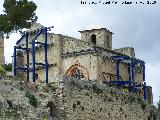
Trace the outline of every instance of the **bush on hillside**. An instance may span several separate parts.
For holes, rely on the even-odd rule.
[[[9,64],[5,64],[1,66],[7,71],[10,72],[12,71],[12,64],[10,62]]]
[[[7,72],[1,65],[0,68],[0,76],[5,76]]]

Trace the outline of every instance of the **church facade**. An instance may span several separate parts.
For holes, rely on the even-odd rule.
[[[81,35],[81,39],[78,39],[60,34],[48,33],[48,46],[47,50],[48,54],[48,74],[49,82],[53,82],[56,78],[61,75],[65,75],[71,77],[75,77],[82,80],[95,80],[100,83],[107,83],[111,81],[116,81],[117,79],[120,81],[128,81],[133,79],[137,85],[141,85],[140,90],[139,88],[138,93],[141,97],[144,94],[142,90],[143,88],[142,84],[144,84],[143,77],[144,77],[142,65],[137,63],[132,70],[132,66],[133,67],[130,63],[131,59],[136,59],[135,56],[134,48],[128,47],[117,49],[112,50],[112,35],[113,33],[105,28],[97,28],[99,29],[94,29],[79,31]],[[46,73],[44,68],[37,65],[36,68],[36,82],[44,82]],[[37,45],[35,54],[37,63],[44,63],[44,51],[41,46]],[[21,55],[17,56],[17,64],[21,66],[25,66],[26,62],[26,53],[22,53]],[[43,34],[36,40],[44,43],[44,35]],[[35,34],[30,32],[29,38],[30,42]],[[29,61],[32,61],[32,51],[29,54]],[[30,71],[29,81],[32,81],[32,71]],[[33,29],[39,25],[32,25]],[[122,60],[121,56],[128,59]],[[25,76],[25,72],[19,72]],[[24,42],[18,44],[23,46]],[[152,96],[150,96],[150,100],[152,103]],[[29,68],[32,68],[32,64],[30,64]],[[121,59],[117,59],[118,56]],[[137,59],[140,61],[142,60]],[[28,46],[31,47],[31,45]],[[117,66],[118,63],[118,68]],[[133,76],[134,73],[134,78]],[[22,77],[25,78],[27,77]]]

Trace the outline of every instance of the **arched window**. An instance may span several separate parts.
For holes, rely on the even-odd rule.
[[[88,73],[86,69],[79,65],[75,64],[76,65],[71,66],[67,71],[66,75],[70,77],[74,77],[82,80],[88,80]]]
[[[97,35],[93,34],[91,36],[91,42],[96,45],[96,36]]]

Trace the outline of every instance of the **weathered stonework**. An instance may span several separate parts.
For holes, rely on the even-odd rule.
[[[119,55],[123,56],[127,56],[131,58],[135,58],[134,48],[122,48],[114,50],[112,50],[112,32],[111,32],[105,28],[99,28],[101,29],[96,29],[80,31],[81,35],[81,40],[66,36],[59,34],[48,33],[48,44],[49,42],[48,51],[49,77],[49,82],[54,82],[54,78],[55,79],[60,75],[66,75],[71,77],[75,76],[76,77],[83,80],[95,80],[100,83],[107,82],[105,81],[115,80],[117,79],[116,66],[117,61],[111,59],[111,56],[115,56]],[[123,80],[129,80],[127,62],[123,61],[124,62],[120,62],[120,79]],[[135,81],[139,84],[143,85],[142,72],[142,66],[138,65],[134,68],[135,74]],[[36,49],[36,62],[39,63],[44,63],[44,49],[40,46],[39,45]],[[36,83],[37,82],[45,82],[45,71],[44,69],[37,66],[36,65],[37,69],[36,71],[37,77]],[[143,86],[142,85],[137,94],[140,96],[143,96],[143,92],[142,90]],[[42,34],[37,40],[37,41],[44,42],[44,35]],[[26,65],[26,54],[24,53],[23,67],[24,66]],[[35,33],[30,33],[29,40],[31,42],[33,37]],[[32,60],[32,48],[29,55],[30,63]],[[30,81],[32,81],[32,71],[30,71]],[[24,46],[22,45],[26,42],[24,41],[18,44]],[[33,30],[36,25],[33,25],[33,28],[30,29]],[[32,68],[32,64],[30,64],[30,68]],[[41,26],[42,28],[42,26],[38,24],[37,27]],[[29,46],[31,49],[31,44]],[[130,72],[131,74],[131,70],[130,68]]]
[[[81,120],[147,120],[149,115],[148,108],[148,106],[143,99],[134,95],[123,92],[121,89],[111,88],[105,85],[103,86],[94,82],[81,81],[77,81],[73,79],[70,79],[68,83],[68,79],[65,79],[66,83],[64,85],[63,95],[64,103],[64,110],[65,108],[67,114],[66,119],[69,120],[74,120],[72,119]]]
[[[149,103],[153,104],[153,98],[152,91],[152,87],[151,86],[147,86],[147,95],[148,93],[147,97],[149,97],[147,99]]]
[[[4,52],[4,37],[0,36],[0,65],[3,65],[5,63]]]
[[[95,29],[89,30],[79,31],[81,34],[81,40],[84,41],[91,43],[103,48],[112,50],[112,34],[114,34],[105,28],[101,28],[99,29]],[[94,35],[97,41],[95,41],[95,44],[92,38],[94,37]]]
[[[150,105],[142,98],[137,96],[137,95],[124,92],[121,88],[117,89],[116,87],[108,87],[110,86],[100,84],[95,81],[78,80],[78,79],[67,77],[63,77],[61,76],[50,83],[46,85],[42,83],[43,84],[37,84],[26,82],[22,82],[10,80],[11,81],[5,80],[0,80],[0,106],[1,104],[0,111],[0,119],[11,120],[11,119],[22,120],[44,120],[42,119],[51,120],[149,120],[150,114]],[[34,96],[30,102],[30,98],[28,98],[28,94]]]
[[[128,55],[130,57],[135,58],[135,52],[133,47],[123,47],[125,48],[115,49],[116,52],[118,52]]]

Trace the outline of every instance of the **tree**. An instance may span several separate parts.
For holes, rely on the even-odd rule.
[[[3,3],[4,10],[4,14],[1,14],[0,17],[0,32],[2,36],[5,34],[9,35],[11,32],[20,30],[21,29],[25,28],[29,28],[31,24],[31,22],[36,21],[37,21],[38,17],[36,16],[35,11],[37,7],[35,3],[33,1],[23,0],[18,0],[20,1],[14,0],[4,0],[4,5]]]
[[[159,100],[157,104],[158,108],[158,115],[157,120],[159,120],[160,118],[160,97]]]
[[[12,63],[8,63],[10,64],[5,64],[1,66],[7,71],[10,72],[12,71]]]

